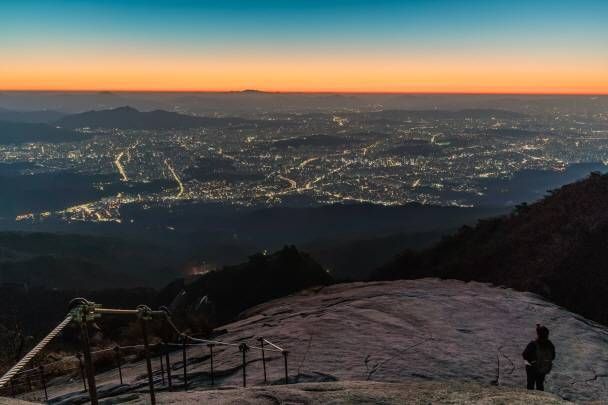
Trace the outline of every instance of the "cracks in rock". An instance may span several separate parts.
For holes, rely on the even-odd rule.
[[[502,350],[504,347],[505,346],[501,346],[498,348],[498,352],[506,359],[507,359],[510,364],[511,368],[510,369],[506,374],[510,375],[514,372],[515,368],[515,364],[510,357],[505,354]]]
[[[301,372],[301,370],[307,358],[312,346],[313,335],[310,335],[307,346],[307,348],[298,366],[298,376]]]
[[[595,374],[593,375],[595,376],[590,379],[585,380],[585,382],[589,382],[596,381],[600,378],[603,378],[608,377],[608,374]]]
[[[396,355],[389,357],[370,366],[371,355],[369,354],[365,357],[364,362],[366,369],[366,380],[369,381],[378,370],[383,366],[396,358],[400,358],[403,359],[403,355],[407,352],[417,347],[434,339],[432,334],[428,334],[427,338],[423,338],[417,342],[413,344],[402,349],[396,349],[397,353]]]
[[[256,395],[256,400],[267,400],[273,403],[273,404],[280,405],[283,403],[280,399],[275,396],[268,393],[264,393]]]
[[[572,382],[570,384],[571,387],[576,385],[583,384],[591,384],[600,381],[603,386],[607,385],[606,384],[603,379],[608,377],[608,373],[598,373],[591,367],[587,368],[593,375],[594,376],[585,380],[580,380],[572,378]]]
[[[608,374],[604,373],[598,373],[596,370],[591,367],[589,367],[589,371],[593,374],[593,377],[584,381],[585,383],[594,382],[601,378],[605,378],[608,377]]]
[[[491,381],[491,384],[496,385],[500,385],[501,369],[500,360],[501,356],[508,361],[510,365],[510,369],[504,373],[507,375],[512,375],[515,370],[516,366],[514,361],[508,356],[503,352],[503,349],[508,346],[515,346],[513,345],[502,345],[497,348],[496,353],[496,359],[497,363],[496,376],[495,380]]]

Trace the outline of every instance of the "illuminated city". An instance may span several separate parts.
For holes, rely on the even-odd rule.
[[[43,220],[49,217],[59,217],[69,221],[124,221],[120,208],[127,205],[172,207],[194,202],[217,202],[246,207],[282,205],[306,205],[354,202],[388,205],[401,205],[412,202],[437,205],[472,206],[482,204],[489,180],[507,179],[524,170],[561,171],[571,164],[608,161],[608,116],[601,114],[571,117],[559,114],[528,115],[499,110],[465,110],[451,115],[430,111],[346,111],[309,114],[293,113],[261,113],[249,119],[249,125],[169,130],[119,130],[79,128],[85,141],[56,144],[40,143],[0,147],[0,160],[6,164],[31,163],[21,174],[55,173],[65,171],[89,178],[100,197],[60,209],[18,213],[16,220]]]

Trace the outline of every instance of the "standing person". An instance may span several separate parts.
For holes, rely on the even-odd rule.
[[[553,344],[549,339],[549,331],[547,327],[537,324],[536,330],[537,334],[537,339],[528,344],[522,355],[526,363],[527,385],[527,389],[544,391],[544,381],[547,374],[551,371],[553,361],[555,358],[555,348]]]

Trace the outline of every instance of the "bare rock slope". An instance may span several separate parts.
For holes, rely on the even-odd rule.
[[[355,382],[335,382],[331,383],[309,383],[286,386],[271,386],[248,389],[215,390],[202,392],[162,393],[157,400],[165,404],[211,404],[215,405],[228,404],[251,405],[301,404],[315,405],[336,404],[376,404],[391,405],[414,404],[468,404],[553,405],[572,404],[550,394],[503,387],[486,386],[470,383],[421,382],[399,383]],[[146,399],[140,398],[132,404],[144,404]]]
[[[257,306],[242,314],[241,320],[224,327],[216,339],[235,344],[245,342],[255,345],[258,337],[263,336],[288,350],[289,386],[278,386],[284,382],[284,363],[280,353],[266,351],[268,384],[264,386],[261,353],[253,349],[247,353],[247,382],[249,390],[235,390],[242,382],[241,355],[236,346],[216,346],[214,350],[215,387],[211,387],[208,348],[204,344],[188,348],[188,392],[167,392],[157,372],[158,396],[163,403],[198,401],[214,403],[256,403],[256,398],[265,398],[274,403],[281,403],[282,398],[310,398],[302,403],[332,403],[353,399],[352,403],[401,403],[398,398],[417,398],[426,403],[523,403],[561,399],[578,402],[601,401],[608,397],[608,329],[571,313],[532,294],[476,283],[431,279],[405,281],[343,284],[313,289]],[[520,389],[525,386],[525,374],[521,351],[533,337],[536,322],[549,326],[558,355],[553,371],[547,379],[546,390],[558,396],[536,397]],[[145,365],[141,362],[124,366],[123,371],[129,384],[117,385],[117,372],[113,370],[97,376],[99,390],[103,398],[128,396],[135,401],[145,401],[147,397]],[[86,394],[79,391],[82,385],[77,381],[72,383],[51,382],[55,404],[86,402]],[[173,382],[178,391],[182,382],[181,352],[177,346],[172,356]],[[453,396],[440,397],[440,392],[453,392]],[[372,382],[391,383],[395,385],[368,385]],[[370,401],[358,400],[369,395]],[[390,398],[384,402],[379,395]],[[502,394],[511,396],[500,400]]]
[[[514,387],[525,387],[525,374],[521,351],[534,336],[535,323],[543,323],[550,328],[558,353],[554,369],[547,381],[547,389],[568,400],[597,400],[608,397],[608,329],[571,313],[532,294],[476,283],[423,279],[408,281],[342,284],[302,293],[261,305],[247,312],[243,320],[227,326],[226,338],[235,340],[253,335],[271,337],[290,350],[291,372],[297,374],[301,381],[326,376],[341,380],[366,380],[400,382],[405,380],[468,381]]]

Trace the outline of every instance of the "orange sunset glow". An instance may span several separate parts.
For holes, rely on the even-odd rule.
[[[506,93],[608,94],[608,50],[604,15],[605,3],[592,1],[585,7],[562,7],[561,2],[537,1],[516,6],[508,2],[430,2],[413,1],[404,3],[387,0],[372,4],[366,1],[347,1],[330,4],[322,2],[263,3],[258,6],[237,0],[218,5],[211,2],[159,2],[153,5],[139,2],[109,2],[105,5],[92,1],[58,7],[53,2],[43,1],[6,6],[0,21],[4,33],[0,37],[0,90],[44,90],[67,91],[92,90],[137,91],[232,91],[250,88],[275,92]]]
[[[50,63],[43,66],[35,61],[25,64],[9,63],[0,67],[0,90],[116,90],[139,91],[226,91],[250,88],[280,92],[420,92],[443,93],[531,93],[598,94],[608,93],[608,75],[602,66],[578,64],[547,65],[536,63],[507,64],[500,61],[471,63],[460,61],[443,62],[439,61],[375,60],[362,62],[333,60],[320,61],[306,60],[282,61],[200,61],[174,60],[168,61],[126,59],[121,61],[70,61]]]

